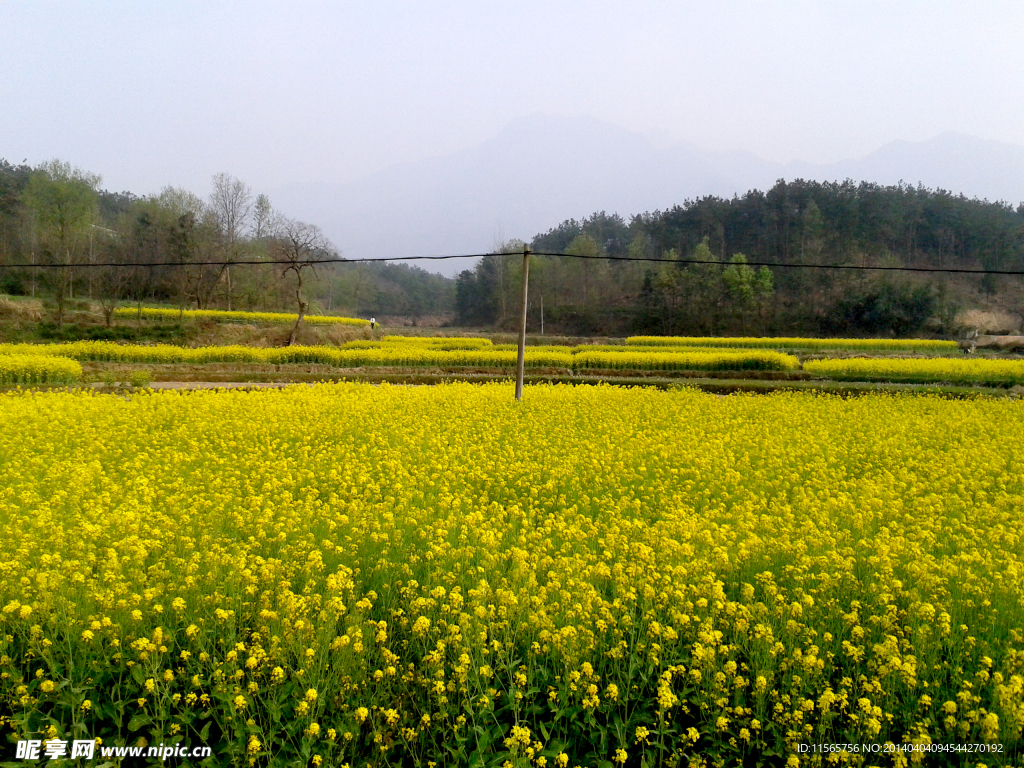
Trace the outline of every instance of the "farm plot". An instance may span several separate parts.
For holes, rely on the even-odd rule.
[[[360,340],[337,347],[321,346],[302,346],[262,348],[237,345],[188,348],[169,345],[124,345],[111,342],[87,341],[48,345],[0,344],[0,355],[19,354],[60,356],[78,360],[135,363],[215,363],[226,362],[283,364],[310,363],[341,367],[482,367],[512,369],[516,365],[517,351],[503,347],[495,348],[487,339],[406,339],[390,337],[380,341]],[[592,352],[583,347],[531,347],[525,349],[525,365],[532,368],[646,370],[761,370],[790,371],[799,367],[799,361],[793,356],[766,350],[715,350],[705,349],[683,352],[623,348],[621,352]]]
[[[253,392],[142,393],[128,398],[72,392],[0,395],[0,450],[0,708],[5,738],[102,738],[104,744],[207,743],[217,765],[469,765],[472,760],[525,766],[826,763],[799,750],[809,743],[979,744],[987,766],[1011,763],[1024,727],[1024,445],[1024,404],[1006,400],[949,401],[933,397],[730,396],[603,387],[530,386],[521,405],[501,386],[396,387],[343,384]]]
[[[804,369],[809,373],[821,375],[840,380],[875,380],[901,382],[945,382],[1012,385],[1024,383],[1024,360],[999,359],[925,358],[898,359],[894,358],[847,358],[837,359],[811,360],[804,363]]]
[[[194,319],[230,322],[266,323],[295,323],[298,315],[289,313],[212,310],[191,310],[167,308],[141,307],[143,308],[121,307],[115,309],[113,314],[119,318],[128,319],[140,318],[177,320],[182,319]],[[314,325],[332,325],[369,326],[370,322],[366,319],[329,315],[308,315],[304,317],[304,322]]]
[[[74,384],[81,379],[82,371],[80,363],[71,359],[41,355],[21,354],[0,354],[0,385]]]
[[[626,339],[628,344],[638,346],[708,346],[804,350],[811,351],[818,350],[877,351],[893,351],[945,353],[955,353],[958,349],[957,342],[951,340],[931,339],[816,338],[798,337],[686,337],[637,336]]]

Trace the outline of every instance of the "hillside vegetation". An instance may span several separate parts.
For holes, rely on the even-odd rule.
[[[666,210],[623,216],[601,212],[581,221],[570,220],[529,240],[532,250],[588,257],[536,256],[531,265],[529,330],[572,335],[791,336],[949,337],[984,314],[1005,330],[1019,330],[1023,279],[1018,276],[885,272],[786,267],[794,264],[1024,271],[1024,208],[919,187],[781,180],[768,191],[753,190],[731,199],[706,196]],[[517,255],[489,255],[454,280],[400,263],[323,263],[343,256],[316,226],[288,218],[242,182],[226,174],[215,175],[209,199],[171,186],[149,197],[102,191],[99,177],[56,160],[34,168],[0,162],[0,293],[43,298],[46,320],[61,325],[74,301],[86,298],[99,302],[109,326],[119,305],[161,304],[176,309],[272,312],[390,318],[400,325],[453,325],[501,330],[513,328],[518,314],[522,259]],[[495,252],[522,252],[526,243],[516,239],[497,246]],[[654,261],[603,261],[602,256]]]
[[[583,221],[569,220],[529,242],[534,251],[663,259],[666,263],[589,261],[539,256],[531,262],[530,328],[540,328],[543,306],[545,328],[574,333],[692,335],[863,335],[886,336],[956,332],[958,312],[976,307],[1011,312],[1019,329],[1022,282],[1020,277],[923,274],[749,267],[746,261],[791,264],[1024,270],[1024,209],[919,187],[781,180],[768,191],[753,190],[731,199],[706,197],[663,210],[625,218],[600,212]],[[511,325],[516,312],[521,258],[494,256],[458,277],[456,304],[460,323]],[[523,242],[509,242],[506,250],[522,250]],[[715,262],[701,265],[683,265],[684,260]]]
[[[56,160],[33,168],[0,160],[0,294],[44,298],[47,319],[62,325],[73,302],[85,298],[101,302],[107,325],[113,325],[114,309],[125,304],[162,303],[179,309],[299,312],[302,304],[311,313],[364,317],[400,316],[413,322],[450,316],[455,281],[412,266],[393,264],[322,264],[305,267],[303,263],[343,258],[341,251],[314,225],[289,218],[274,209],[266,195],[255,195],[246,184],[224,173],[213,177],[213,192],[206,200],[184,189],[167,187],[157,195],[144,197],[101,190],[100,177]]]

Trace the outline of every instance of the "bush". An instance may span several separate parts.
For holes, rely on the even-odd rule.
[[[876,334],[891,334],[901,336],[920,330],[936,309],[936,298],[930,286],[911,288],[908,284],[883,284],[861,295],[839,300],[824,322],[827,332],[840,333],[855,331]]]

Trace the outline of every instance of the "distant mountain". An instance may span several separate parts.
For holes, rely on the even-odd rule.
[[[852,179],[870,181],[885,185],[904,182],[990,200],[1010,202],[1015,205],[1024,201],[1024,147],[949,132],[921,142],[894,141],[859,159],[818,166],[795,162],[785,166],[785,178],[801,177],[818,180]]]
[[[493,138],[471,149],[417,162],[400,164],[348,184],[291,185],[271,191],[272,202],[290,215],[319,224],[349,258],[487,252],[500,238],[529,238],[569,218],[580,218],[600,210],[628,215],[665,208],[702,195],[734,196],[753,188],[767,188],[779,178],[834,180],[850,178],[888,184],[902,181],[991,199],[1024,200],[1024,148],[951,133],[921,143],[894,142],[863,158],[819,166],[798,162],[783,164],[766,161],[747,152],[711,152],[687,143],[671,144],[594,119],[537,115],[514,120]],[[468,266],[467,262],[421,262],[421,266],[451,275]]]

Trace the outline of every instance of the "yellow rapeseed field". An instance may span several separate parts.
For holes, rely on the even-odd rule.
[[[1015,359],[959,358],[845,358],[807,361],[804,365],[805,371],[838,379],[877,380],[920,382],[947,382],[1024,384],[1024,360]]]
[[[870,339],[848,338],[758,337],[686,337],[634,336],[627,339],[628,344],[646,346],[719,346],[787,349],[877,351],[957,352],[958,347],[957,342],[952,340],[926,339]]]
[[[34,354],[0,354],[0,385],[30,384],[69,384],[78,382],[82,375],[82,367],[77,361],[65,358]]]
[[[490,339],[482,337],[411,336],[387,335],[383,337],[383,342],[398,344],[419,344],[454,348],[469,349],[488,347],[492,347],[493,343]]]
[[[573,364],[576,369],[677,370],[764,370],[787,371],[796,370],[800,365],[797,357],[769,350],[736,351],[720,349],[714,350],[686,352],[636,351],[578,351],[573,358]]]
[[[493,344],[490,339],[479,337],[416,337],[386,336],[381,339],[349,341],[342,346],[347,349],[362,348],[405,347],[412,345],[419,348],[439,349],[443,350],[462,349],[466,350],[474,349],[496,350],[500,348]]]
[[[169,308],[160,308],[144,307],[140,308],[120,307],[113,310],[116,316],[130,319],[140,315],[145,318],[188,319],[206,319],[224,321],[276,323],[295,323],[298,314],[274,312],[259,312],[212,310],[185,310]],[[333,324],[360,326],[369,326],[369,321],[364,319],[327,315],[308,315],[303,318],[305,323],[322,325]]]
[[[396,766],[401,765],[619,766],[1019,764],[1024,722],[1024,404],[1007,400],[950,401],[928,396],[728,396],[591,386],[534,386],[517,405],[507,385],[406,387],[341,384],[248,392],[141,393],[131,396],[34,392],[0,395],[0,733],[5,739],[98,737],[107,745],[183,741],[213,746],[216,765]],[[814,755],[806,744],[877,744],[878,753]],[[972,754],[925,754],[928,745],[974,744]]]
[[[78,360],[136,363],[188,363],[197,364],[221,362],[284,364],[293,363],[312,363],[342,367],[374,366],[379,367],[412,366],[513,368],[517,362],[517,350],[502,347],[496,348],[486,339],[435,338],[422,341],[388,336],[384,341],[360,340],[339,347],[319,346],[301,346],[261,348],[238,345],[189,348],[170,345],[134,345],[103,341],[81,341],[62,344],[0,344],[0,356],[15,354],[63,356]],[[532,368],[664,370],[794,370],[800,365],[796,357],[767,350],[696,350],[684,353],[656,350],[617,352],[592,352],[568,347],[532,346],[525,350],[525,365]]]

